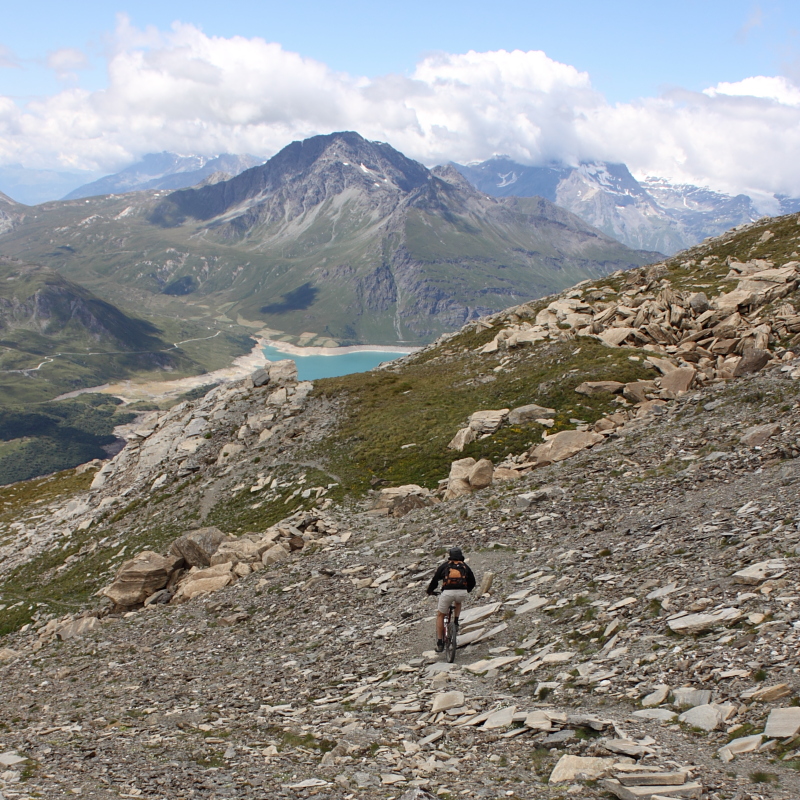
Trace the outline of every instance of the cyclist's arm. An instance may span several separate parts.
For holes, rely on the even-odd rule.
[[[467,591],[470,592],[475,588],[476,584],[476,580],[473,572],[467,564],[467,576],[466,574],[467,581]]]
[[[430,595],[435,591],[437,587],[439,582],[443,576],[443,567],[445,566],[444,564],[439,566],[433,576],[427,588],[426,593]]]

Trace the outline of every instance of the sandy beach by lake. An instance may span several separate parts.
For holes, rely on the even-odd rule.
[[[264,347],[270,347],[289,356],[333,356],[364,352],[386,352],[410,354],[417,351],[419,347],[394,347],[371,345],[363,345],[344,347],[299,347],[286,342],[259,337],[250,352],[234,359],[230,366],[209,373],[172,380],[135,382],[129,380],[78,390],[60,395],[55,400],[67,399],[89,393],[101,393],[117,397],[125,403],[147,401],[156,403],[175,398],[195,388],[233,382],[243,379],[256,370],[272,362],[264,354]]]

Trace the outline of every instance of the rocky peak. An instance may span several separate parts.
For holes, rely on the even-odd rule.
[[[537,166],[519,164],[507,156],[497,156],[481,163],[454,166],[472,183],[487,194],[500,197],[521,196],[541,196],[571,211],[582,219],[631,247],[643,247],[671,254],[711,236],[716,236],[733,226],[754,221],[761,216],[753,199],[745,195],[731,196],[698,186],[673,184],[662,178],[649,177],[640,181],[632,175],[625,164],[604,162],[585,162],[575,165],[560,163]],[[788,214],[799,207],[796,199],[776,196],[772,204],[775,211]]]
[[[368,141],[355,132],[340,132],[292,142],[264,164],[246,171],[230,180],[212,186],[183,190],[171,195],[155,210],[153,220],[164,224],[174,224],[188,217],[200,220],[209,220],[227,213],[240,214],[250,211],[249,218],[254,219],[253,208],[262,205],[274,206],[280,200],[281,211],[290,218],[349,190],[387,194],[395,198],[427,184],[430,174],[424,166],[406,157],[386,143]]]

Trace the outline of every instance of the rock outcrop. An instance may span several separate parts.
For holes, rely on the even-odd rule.
[[[210,566],[212,558],[220,546],[228,537],[222,531],[215,527],[208,527],[190,531],[174,541],[169,549],[171,554],[182,557],[188,566],[201,568]]]
[[[129,607],[140,605],[152,594],[168,585],[171,575],[184,563],[181,556],[169,555],[165,556],[146,550],[122,564],[113,582],[102,593],[118,606]]]

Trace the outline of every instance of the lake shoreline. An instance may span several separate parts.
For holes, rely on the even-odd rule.
[[[378,345],[359,345],[336,347],[302,347],[282,341],[263,338],[259,340],[263,346],[271,347],[279,352],[294,356],[337,356],[363,352],[376,352],[399,353],[407,355],[420,351],[421,347]]]
[[[418,351],[419,347],[388,350],[386,346],[370,345],[331,348],[319,347],[300,347],[284,342],[257,336],[250,352],[236,357],[228,367],[202,374],[183,378],[137,382],[126,380],[72,391],[60,395],[52,400],[64,400],[91,393],[106,394],[117,397],[126,404],[142,401],[162,402],[204,385],[210,390],[216,385],[229,383],[244,379],[260,368],[267,368],[272,363],[263,352],[266,346],[287,355],[287,360],[292,356],[331,356],[352,354],[360,352],[379,352],[408,354]]]

